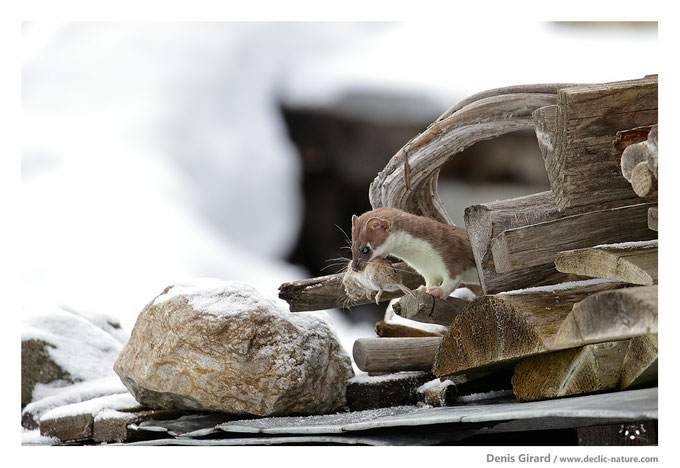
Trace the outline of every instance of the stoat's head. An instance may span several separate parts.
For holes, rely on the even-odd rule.
[[[381,248],[385,243],[390,233],[390,228],[391,224],[389,220],[381,217],[376,216],[370,211],[358,217],[353,214],[352,221],[352,257],[351,268],[356,271],[362,271],[368,262],[377,257],[385,255],[381,252]]]

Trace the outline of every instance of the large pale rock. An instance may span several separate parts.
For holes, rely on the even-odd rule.
[[[291,313],[243,283],[202,280],[192,284],[175,285],[167,288],[141,311],[129,340],[114,365],[114,370],[139,403],[151,408],[213,410],[239,414],[270,415],[327,413],[345,406],[345,383],[353,374],[351,360],[339,342],[324,313]]]

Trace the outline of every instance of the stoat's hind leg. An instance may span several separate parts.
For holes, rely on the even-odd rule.
[[[442,294],[444,299],[450,295],[460,284],[462,280],[462,275],[459,275],[454,278],[445,278],[440,287]]]

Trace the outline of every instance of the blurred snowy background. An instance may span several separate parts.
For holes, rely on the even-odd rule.
[[[368,184],[399,147],[450,106],[475,92],[507,85],[548,82],[598,82],[631,79],[658,72],[656,24],[460,23],[28,23],[24,25],[22,199],[25,316],[60,308],[115,317],[129,334],[142,307],[170,284],[196,277],[242,280],[274,298],[281,283],[318,274],[320,267],[304,257],[323,261],[342,254],[343,237],[333,223],[348,231],[349,212],[367,204]],[[468,176],[441,185],[447,206],[456,222],[468,204],[544,190],[530,175],[506,190],[487,183],[465,185],[481,171],[467,169]],[[331,311],[331,316],[349,353],[356,336],[371,336],[374,322],[355,312]],[[338,147],[352,141],[362,148],[345,147],[346,154],[362,154],[361,159],[341,164],[326,153],[336,140]],[[361,203],[340,206],[350,189]],[[313,247],[314,239],[327,239],[324,248]],[[346,210],[333,217],[320,216],[339,210]],[[378,145],[387,134],[392,140]]]

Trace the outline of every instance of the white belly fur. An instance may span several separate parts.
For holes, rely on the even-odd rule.
[[[452,280],[441,256],[433,247],[430,243],[422,239],[416,238],[404,231],[391,234],[383,245],[375,251],[375,256],[384,256],[390,254],[404,261],[424,277],[427,287],[436,286],[444,282]]]

